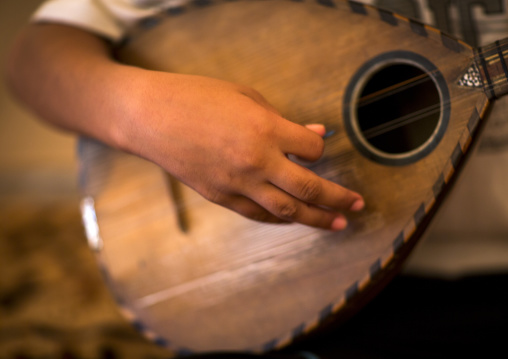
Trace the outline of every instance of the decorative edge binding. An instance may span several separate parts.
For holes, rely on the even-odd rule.
[[[473,135],[477,130],[486,108],[488,100],[477,105],[480,109],[475,107],[467,126],[460,137],[456,147],[449,159],[447,164],[427,196],[427,200],[419,205],[411,219],[393,241],[390,249],[370,266],[369,271],[361,282],[355,282],[351,287],[347,289],[344,295],[335,302],[327,305],[319,312],[319,317],[323,320],[323,313],[334,314],[348,301],[361,291],[371,282],[373,278],[391,263],[391,261],[397,253],[407,243],[418,227],[426,218],[430,213],[439,197],[443,193],[443,189],[450,181],[455,173],[459,168],[469,147],[472,143]],[[301,324],[293,330],[293,341],[297,337],[309,332],[315,327],[315,320],[312,324],[305,327]],[[278,350],[282,345],[276,347]]]
[[[412,31],[421,36],[428,37],[428,30],[430,29],[439,32],[443,45],[455,51],[460,52],[463,47],[470,47],[467,44],[418,20],[405,17],[390,10],[385,9],[366,4],[353,0],[281,0],[283,1],[298,2],[302,3],[309,2],[314,2],[322,6],[331,8],[335,8],[337,2],[347,3],[354,14],[371,15],[375,13],[381,20],[393,26],[398,26],[400,21],[408,23]],[[133,26],[131,31],[126,34],[119,42],[116,46],[121,47],[127,45],[140,33],[155,27],[164,19],[185,14],[189,8],[194,7],[200,8],[214,5],[215,4],[231,2],[239,0],[192,0],[184,4],[162,8],[158,14],[141,19]],[[269,0],[272,1],[280,1],[278,0]]]
[[[425,202],[422,202],[415,213],[403,229],[392,242],[392,246],[372,264],[363,279],[354,283],[335,301],[325,306],[316,315],[314,319],[299,324],[285,335],[268,341],[255,349],[243,349],[247,353],[254,353],[265,352],[279,349],[289,344],[299,337],[310,332],[327,318],[336,313],[348,302],[370,284],[373,278],[389,265],[394,257],[408,242],[420,224],[429,214],[442,190],[452,177],[458,164],[462,159],[472,139],[471,135],[476,129],[481,119],[480,113],[483,113],[484,107],[481,111],[477,110],[470,120],[470,124],[461,137],[469,139],[463,145],[459,142],[443,171],[436,181]],[[417,20],[407,18],[396,13],[352,0],[309,0],[323,6],[334,8],[336,2],[343,2],[348,4],[353,13],[370,16],[369,12],[377,12],[381,20],[393,26],[398,26],[400,20],[407,22],[412,32],[424,37],[430,36],[428,30],[439,33],[443,46],[460,53],[464,48],[470,48],[467,44]],[[166,17],[178,16],[186,12],[188,6],[204,7],[220,2],[225,3],[232,0],[194,0],[187,4],[164,9],[160,14],[141,20],[135,28],[117,45],[121,47],[130,43],[137,33],[147,30],[156,26]],[[195,352],[183,347],[174,347],[171,342],[155,333],[140,321],[132,310],[126,307],[122,300],[114,295],[122,313],[140,333],[157,344],[175,351],[177,355],[183,356],[191,355]],[[474,63],[459,84],[463,86],[470,86],[469,82],[477,88],[476,76],[479,72]],[[106,280],[108,277],[106,267],[99,261]],[[304,2],[307,0],[281,0],[285,1]]]
[[[299,324],[285,335],[268,341],[257,348],[244,348],[245,353],[254,353],[267,352],[279,349],[291,343],[297,338],[309,333],[331,316],[335,314],[372,282],[373,278],[389,265],[394,257],[408,242],[418,227],[430,212],[443,188],[451,179],[468,148],[471,143],[472,135],[476,130],[481,118],[478,109],[475,109],[470,121],[471,126],[465,129],[453,153],[449,159],[444,171],[440,174],[428,196],[426,201],[422,202],[404,228],[393,241],[391,248],[372,263],[363,279],[354,283],[336,300],[326,305],[316,314],[315,318]],[[154,332],[138,318],[135,313],[124,304],[121,298],[115,297],[121,312],[134,328],[147,338],[158,345],[175,351],[178,356],[186,356],[195,354],[191,349],[180,347],[174,347],[170,341]],[[106,267],[101,263],[101,270],[105,278],[109,281]]]

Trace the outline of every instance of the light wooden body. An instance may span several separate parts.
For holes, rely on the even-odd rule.
[[[154,164],[86,140],[81,150],[83,189],[86,196],[93,198],[103,246],[99,254],[116,294],[148,335],[163,339],[177,351],[244,350],[269,350],[283,345],[314,328],[333,313],[339,315],[374,286],[376,276],[382,276],[400,263],[397,255],[413,245],[432,212],[465,153],[489,102],[482,89],[459,86],[456,82],[471,64],[473,53],[466,45],[444,37],[439,31],[418,25],[427,35],[415,32],[408,20],[389,13],[385,19],[377,9],[362,6],[353,11],[350,3],[338,1],[331,7],[312,2],[269,1],[240,1],[219,3],[201,7],[189,5],[183,14],[169,17],[156,27],[137,36],[120,53],[121,60],[135,65],[158,70],[211,76],[253,86],[288,119],[303,124],[321,122],[337,132],[327,140],[324,157],[311,168],[323,176],[361,193],[368,204],[363,212],[350,218],[350,226],[342,233],[333,233],[297,225],[271,225],[254,222],[208,202],[179,182],[170,191],[167,175]],[[410,51],[425,57],[437,67],[446,81],[451,98],[449,123],[444,137],[430,154],[412,164],[396,166],[377,163],[361,154],[347,137],[342,119],[344,93],[354,73],[366,62],[383,53],[398,50]],[[179,222],[183,215],[187,220],[187,230],[182,232]],[[180,198],[172,201],[176,190]]]

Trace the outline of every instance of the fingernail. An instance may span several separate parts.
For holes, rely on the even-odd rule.
[[[365,205],[365,203],[363,199],[359,199],[355,201],[350,208],[350,211],[359,211],[363,209]]]
[[[326,132],[326,129],[324,125],[320,124],[309,124],[305,126],[308,129],[314,132],[315,132],[321,136],[324,136]]]
[[[347,226],[347,220],[343,217],[336,217],[333,221],[331,227],[332,230],[337,231],[345,229]]]

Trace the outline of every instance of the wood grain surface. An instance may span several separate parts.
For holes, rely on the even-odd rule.
[[[431,28],[374,8],[346,2],[237,1],[189,5],[179,16],[164,14],[152,21],[158,26],[137,33],[119,54],[120,59],[130,64],[157,70],[210,76],[249,85],[263,94],[286,118],[301,124],[321,122],[337,133],[327,139],[324,157],[310,167],[318,174],[362,193],[368,206],[362,213],[351,218],[349,227],[339,234],[295,225],[270,225],[253,222],[206,201],[182,184],[168,186],[167,174],[153,164],[84,139],[81,153],[83,189],[86,196],[93,198],[103,245],[99,255],[115,293],[131,317],[146,334],[180,351],[239,350],[264,351],[283,346],[303,334],[313,330],[333,315],[340,315],[353,302],[362,300],[377,284],[376,276],[388,275],[418,238],[435,209],[434,204],[446,190],[470,145],[478,122],[483,118],[488,102],[483,90],[459,86],[456,82],[472,63],[472,48]],[[450,107],[450,116],[445,135],[431,153],[408,165],[392,166],[373,161],[361,154],[345,131],[343,100],[348,84],[363,64],[382,54],[401,50],[416,54],[430,61],[444,77],[451,101],[441,105]],[[186,231],[179,225],[182,216],[186,217]]]

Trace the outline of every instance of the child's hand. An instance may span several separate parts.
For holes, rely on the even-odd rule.
[[[313,126],[309,129],[284,119],[255,90],[239,85],[204,77],[156,72],[119,64],[111,58],[108,43],[86,31],[64,25],[48,24],[35,24],[28,27],[19,37],[10,53],[7,69],[7,80],[14,94],[42,118],[62,128],[98,139],[111,146],[121,148],[154,162],[210,200],[253,219],[274,222],[296,222],[311,226],[335,230],[343,229],[346,225],[344,211],[361,209],[364,205],[361,196],[320,177],[288,159],[289,154],[311,161],[319,159],[323,151],[323,127]]]
[[[320,177],[288,159],[287,155],[291,154],[310,161],[319,160],[323,151],[323,126],[312,126],[308,129],[282,118],[259,93],[247,87],[204,77],[161,73],[130,68],[125,68],[125,84],[119,84],[122,112],[119,122],[117,141],[120,147],[157,163],[177,178],[197,191],[207,199],[253,219],[272,222],[296,222],[325,229],[340,230],[346,226],[346,220],[342,212],[362,209],[363,201],[359,195]]]

